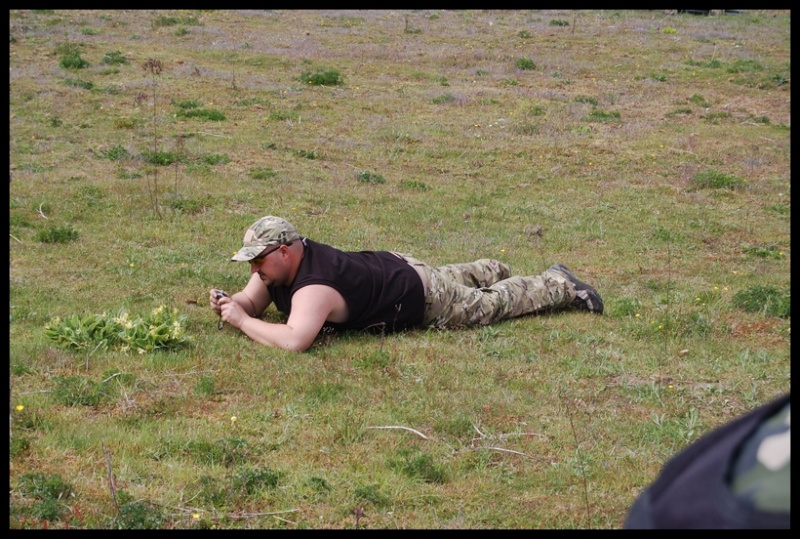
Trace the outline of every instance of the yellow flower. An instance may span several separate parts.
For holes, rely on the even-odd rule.
[[[18,405],[14,408],[18,411],[22,411],[24,408],[24,406],[22,405]]]
[[[718,291],[719,289],[719,287],[718,286],[714,286],[713,289],[714,291]]]
[[[663,329],[663,325],[660,324],[658,327],[659,330]]]
[[[134,266],[134,263],[130,262],[132,263],[129,263],[129,267],[132,268],[134,268],[135,264]]]
[[[192,516],[192,518],[196,520],[200,519],[200,515],[198,513],[194,513]]]
[[[674,387],[671,383],[669,386],[668,384],[668,389],[673,390],[674,390]]]
[[[640,313],[636,313],[635,316],[636,318],[640,318]]]
[[[236,416],[232,416],[230,419],[232,423],[235,423],[237,421],[237,417]]]

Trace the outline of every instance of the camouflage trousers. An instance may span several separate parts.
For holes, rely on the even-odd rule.
[[[423,319],[424,325],[439,328],[448,328],[486,325],[505,319],[567,307],[576,297],[574,286],[559,273],[548,270],[538,275],[526,276],[512,276],[510,265],[493,259],[482,259],[472,262],[434,267],[407,255],[396,253],[411,265],[422,270],[425,276],[425,309]]]

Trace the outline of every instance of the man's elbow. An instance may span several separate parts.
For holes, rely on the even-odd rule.
[[[291,351],[296,352],[301,352],[305,351],[309,349],[313,343],[314,339],[300,338],[290,338],[282,343],[281,348]]]

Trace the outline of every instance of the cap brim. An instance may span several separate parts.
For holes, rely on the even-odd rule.
[[[247,261],[251,260],[259,255],[265,248],[264,246],[258,246],[254,247],[244,247],[237,252],[230,260],[233,261]]]

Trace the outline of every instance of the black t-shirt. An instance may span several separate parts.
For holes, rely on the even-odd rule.
[[[328,245],[315,242],[304,238],[305,252],[294,281],[290,286],[269,286],[268,290],[277,308],[288,316],[291,310],[291,297],[300,288],[313,284],[329,285],[340,293],[347,304],[350,316],[345,323],[326,322],[325,327],[335,330],[350,329],[389,333],[409,329],[422,324],[424,305],[424,289],[417,272],[407,263],[388,251],[362,251],[358,252],[342,251]]]

